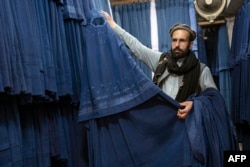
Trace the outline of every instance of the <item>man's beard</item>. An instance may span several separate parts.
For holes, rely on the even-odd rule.
[[[182,58],[188,55],[189,51],[189,49],[183,50],[182,50],[179,48],[174,48],[176,49],[172,49],[172,54],[175,59],[177,59]]]

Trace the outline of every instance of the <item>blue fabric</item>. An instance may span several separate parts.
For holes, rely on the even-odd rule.
[[[41,61],[41,55],[35,53],[39,52],[39,47],[37,42],[35,42],[37,38],[36,28],[32,26],[37,24],[27,21],[29,19],[35,20],[34,8],[30,8],[30,4],[26,1],[25,3],[15,2],[11,2],[11,11],[15,11],[13,15],[14,25],[12,26],[16,27],[14,33],[16,34],[16,38],[14,38],[16,52],[15,56],[17,57],[15,59],[11,59],[10,63],[14,70],[12,74],[14,79],[12,85],[13,83],[13,89],[17,95],[21,91],[29,93],[31,92],[36,95],[42,94],[43,90],[42,76],[40,73],[41,67],[40,69]],[[24,20],[24,18],[28,19],[25,21]]]
[[[0,102],[0,129],[1,133],[0,142],[0,166],[15,166],[20,167],[23,165],[22,160],[22,142],[20,134],[21,131],[20,126],[20,122],[19,113],[16,105],[15,104],[16,101],[13,98],[9,97],[1,97]]]
[[[64,22],[65,26],[65,31],[68,50],[69,56],[70,65],[72,76],[72,89],[73,87],[72,94],[72,99],[74,103],[78,103],[80,98],[81,87],[81,83],[78,81],[81,81],[81,77],[84,72],[85,71],[81,71],[81,66],[84,52],[82,46],[84,46],[85,45],[83,40],[82,39],[83,35],[81,30],[81,26],[78,21],[74,20],[68,20]]]
[[[160,166],[215,166],[222,166],[223,160],[223,151],[236,149],[236,141],[234,132],[222,97],[216,89],[209,89],[198,97],[194,96],[191,97],[194,102],[194,108],[186,122],[177,118],[176,113],[179,107],[179,103],[162,92],[152,81],[148,79],[136,65],[124,44],[111,29],[101,14],[95,10],[91,10],[86,13],[87,23],[83,28],[85,43],[83,62],[83,69],[86,73],[83,77],[79,116],[79,121],[85,124],[86,130],[88,158],[87,162],[89,166],[101,167],[118,166],[147,166],[151,167]],[[97,44],[93,49],[93,44]],[[217,153],[213,156],[215,150]],[[219,132],[223,129],[223,133]]]
[[[11,151],[11,145],[10,141],[12,136],[9,136],[8,133],[9,133],[8,128],[8,118],[7,113],[5,107],[6,109],[5,103],[0,102],[0,134],[1,132],[0,141],[0,166],[10,166],[12,165],[11,158],[12,160]],[[15,129],[11,128],[9,129],[13,130]]]
[[[1,104],[0,113],[0,117],[1,115],[0,119],[1,125],[0,123],[0,128],[2,135],[0,137],[0,165],[3,166],[9,165],[8,162],[10,158],[11,160],[11,156],[9,152],[10,152],[9,147],[10,149],[10,144],[8,138],[8,131],[7,127],[8,127],[6,122],[7,118],[5,115],[5,112],[3,104]],[[7,153],[8,151],[8,155]],[[4,155],[6,156],[3,156]]]
[[[120,25],[122,24],[121,21],[121,15],[120,14],[122,6],[120,5],[114,5],[112,8],[113,18],[119,26]]]
[[[63,0],[64,9],[63,11],[63,15],[65,19],[74,19],[85,22],[85,17],[83,7],[83,2],[79,0]]]
[[[212,88],[208,88],[197,97],[193,96],[189,97],[194,103],[193,112],[190,113],[185,122],[189,139],[194,157],[198,159],[203,165],[208,166],[223,166],[223,150],[238,150],[236,132],[232,121],[231,116],[228,112],[223,96],[219,92],[218,90]]]
[[[141,70],[136,64],[125,45],[111,29],[103,17],[101,13],[94,10],[87,15],[88,23],[87,25],[83,27],[83,31],[85,43],[85,56],[83,59],[82,69],[85,73],[82,79],[81,101],[79,116],[79,120],[83,121],[88,119],[101,117],[123,111],[147,100],[159,92],[159,88],[155,86],[152,87],[152,82]],[[92,49],[94,45],[96,49]]]
[[[218,57],[219,75],[219,88],[220,92],[224,98],[229,113],[231,114],[231,102],[232,98],[231,96],[232,92],[231,83],[230,64],[230,57],[228,37],[227,29],[225,24],[224,24],[220,26],[218,33]],[[227,43],[224,42],[226,41]]]
[[[2,60],[0,64],[1,81],[2,85],[0,87],[1,90],[9,93],[16,94],[24,93],[42,97],[47,100],[56,99],[55,96],[60,96],[68,94],[72,94],[71,74],[65,37],[62,10],[62,6],[56,6],[55,2],[51,1],[26,1],[24,4],[19,1],[6,1],[1,4],[1,15],[6,15],[7,16],[0,19],[2,26],[0,34],[1,38],[0,46],[2,53]],[[49,94],[45,91],[51,92],[53,95]]]
[[[88,129],[89,151],[90,149],[89,158],[90,166],[100,167],[101,166],[128,166],[130,167],[135,166],[139,167],[140,166],[181,166],[185,163],[183,159],[184,155],[189,152],[185,146],[186,143],[184,142],[187,137],[185,130],[185,125],[183,121],[179,121],[176,116],[177,103],[172,101],[172,99],[161,93],[160,93],[149,100],[131,109],[118,114],[89,121],[87,125]]]
[[[241,91],[240,84],[240,79],[241,73],[240,69],[239,53],[240,43],[236,41],[241,41],[242,36],[243,34],[239,32],[242,32],[243,24],[243,19],[241,18],[243,11],[244,10],[239,10],[237,17],[235,17],[234,27],[233,28],[232,41],[230,53],[231,57],[231,63],[232,73],[231,71],[232,79],[232,102],[233,100],[232,107],[232,115],[235,123],[240,122],[241,120],[240,115],[240,109],[241,111],[240,104],[241,99],[240,96],[240,89]]]
[[[164,94],[160,93],[150,99],[144,103],[137,106],[129,110],[110,116],[88,121],[86,124],[88,131],[89,165],[97,167],[114,166],[146,166],[150,167],[161,166],[173,166],[177,167],[186,166],[207,166],[205,167],[223,166],[223,150],[237,150],[237,144],[234,131],[224,104],[222,96],[219,95],[218,91],[212,90],[207,90],[204,94],[197,98],[193,98],[194,102],[194,109],[191,115],[184,121],[179,120],[176,116],[176,111],[178,107],[175,101]]]
[[[151,37],[150,12],[150,2],[137,2],[139,3],[135,3],[120,5],[116,5],[112,6],[112,10],[114,14],[114,19],[116,22],[118,24],[122,27],[128,32],[134,36],[142,43],[146,46],[150,48],[151,48]],[[135,59],[139,66],[149,78],[152,78],[152,71],[141,61],[135,57]]]
[[[205,64],[207,64],[207,56],[205,44],[204,37],[204,33],[202,28],[200,27],[202,26],[197,26],[197,34],[198,48],[199,48],[198,51],[198,57],[201,62]]]
[[[67,101],[57,103],[46,103],[42,104],[19,106],[20,124],[20,132],[13,137],[17,141],[21,142],[20,145],[9,147],[16,151],[12,153],[14,158],[8,162],[14,163],[18,157],[21,162],[17,165],[30,167],[37,166],[51,166],[51,158],[56,157],[60,161],[65,161],[69,167],[80,166],[83,164],[83,158],[81,157],[79,145],[83,145],[80,142],[79,130],[81,129],[77,121],[77,110]],[[14,128],[12,127],[12,133],[14,134]],[[11,137],[14,136],[10,134],[7,136]],[[5,153],[5,157],[7,157],[7,153]],[[18,153],[18,146],[20,146]]]
[[[49,40],[52,51],[52,58],[50,57],[45,57],[46,60],[48,60],[52,61],[52,67],[55,67],[54,72],[55,76],[53,77],[54,81],[54,83],[56,86],[52,92],[56,92],[58,96],[64,96],[62,95],[72,94],[71,69],[70,71],[70,68],[69,59],[67,46],[65,32],[62,11],[61,13],[62,8],[57,6],[51,1],[49,1],[46,5],[46,0],[44,6],[48,5],[49,8],[45,8],[50,10],[50,12],[46,12],[46,18],[51,21],[49,25],[47,25],[49,29]],[[51,69],[50,68],[46,62],[43,62],[44,67],[45,67],[49,70]],[[50,84],[52,83],[48,83],[46,84]]]
[[[169,51],[171,48],[171,40],[170,36],[168,32],[169,30],[174,24],[181,23],[190,25],[190,18],[195,16],[190,16],[189,5],[190,5],[189,1],[177,0],[168,0],[170,1],[162,0],[157,0],[155,1],[156,5],[157,18],[158,30],[158,37],[159,51],[166,52],[164,51]]]
[[[70,70],[75,68],[70,66],[70,58],[68,51],[68,45],[65,34],[63,12],[62,0],[57,4],[51,0],[42,0],[36,1],[30,0],[23,2],[15,0],[13,1],[2,1],[0,8],[0,22],[2,26],[0,30],[0,48],[1,52],[0,71],[0,129],[1,133],[0,142],[0,166],[30,167],[41,166],[52,166],[51,157],[56,157],[60,160],[67,162],[67,166],[83,166],[82,160],[79,148],[80,142],[78,139],[79,129],[77,119],[77,110],[72,106],[71,101],[60,103],[62,99],[65,95],[72,95],[72,80],[71,71],[74,75],[80,75],[82,72]],[[74,102],[79,101],[79,89],[74,90],[75,96]],[[80,80],[76,77],[74,85],[79,85]],[[68,32],[67,41],[74,32]],[[74,62],[81,62],[75,57]],[[43,103],[43,102],[53,101],[55,103]],[[78,19],[73,20],[79,23]],[[79,34],[78,38],[82,37]],[[82,46],[82,43],[77,44]]]
[[[38,105],[39,106],[34,106],[33,111],[34,109],[33,113],[37,113],[33,115],[34,123],[34,135],[35,141],[36,153],[34,157],[36,159],[38,167],[39,166],[49,166],[50,164],[50,144],[52,144],[53,144],[52,142],[50,143],[49,138],[50,138],[49,131],[50,130],[48,125],[49,120],[46,117],[46,112],[47,106],[45,105],[42,106]]]
[[[232,42],[231,49],[230,53],[232,58],[231,61],[232,95],[232,115],[235,123],[237,127],[238,137],[239,135],[239,140],[243,145],[243,150],[249,150],[250,148],[249,142],[250,140],[249,128],[250,116],[249,108],[250,106],[249,102],[250,100],[249,92],[250,76],[248,71],[250,70],[249,56],[250,46],[249,37],[250,17],[249,13],[250,9],[250,5],[249,0],[245,0],[243,5],[239,10],[235,18],[232,37]]]
[[[94,8],[97,9],[105,11],[109,13],[110,15],[111,13],[109,5],[109,2],[110,4],[109,0],[101,0],[103,1],[96,0],[92,0]]]
[[[250,82],[249,77],[249,73],[245,71],[249,71],[249,56],[248,51],[250,47],[249,46],[249,29],[250,25],[249,18],[249,13],[250,3],[247,1],[245,1],[243,6],[242,7],[239,11],[237,17],[235,18],[235,22],[233,32],[231,52],[230,51],[232,58],[231,64],[232,70],[232,110],[234,119],[236,123],[244,122],[245,121],[249,123],[250,121],[250,113],[248,109],[250,107],[249,104],[249,87],[248,89]]]
[[[16,51],[15,50],[14,44],[13,47],[6,47],[7,43],[11,43],[12,44],[15,34],[14,33],[13,14],[11,11],[10,6],[10,2],[8,1],[4,1],[3,3],[2,1],[0,8],[1,8],[0,13],[1,16],[6,16],[4,17],[0,17],[0,23],[3,24],[3,25],[0,31],[0,35],[1,39],[0,41],[1,57],[0,65],[1,69],[0,74],[1,72],[1,79],[0,84],[1,82],[0,88],[1,92],[4,92],[4,88],[6,87],[10,87],[12,83],[11,79],[10,74],[11,73],[9,68],[10,66],[9,61],[10,63],[10,56],[7,54],[11,51],[10,50]]]
[[[35,133],[34,126],[33,122],[34,122],[32,115],[30,113],[26,112],[28,110],[24,109],[20,109],[20,112],[24,111],[23,112],[20,116],[21,121],[22,120],[21,124],[22,132],[22,145],[24,149],[22,150],[23,162],[24,166],[30,167],[32,166],[36,166],[37,162],[36,161],[36,155],[35,153],[37,152],[35,144]]]

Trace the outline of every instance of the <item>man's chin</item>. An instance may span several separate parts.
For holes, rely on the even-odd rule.
[[[181,52],[174,52],[175,57],[178,57],[182,55]]]
[[[182,58],[186,56],[180,52],[174,52],[174,58]]]

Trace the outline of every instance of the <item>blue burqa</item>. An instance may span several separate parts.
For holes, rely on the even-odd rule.
[[[126,46],[112,30],[103,17],[102,14],[94,10],[89,10],[85,14],[87,24],[83,26],[84,38],[86,45],[84,46],[85,54],[83,60],[83,72],[79,119],[86,127],[86,140],[84,148],[87,153],[86,163],[92,167],[170,167],[193,166],[205,166],[218,167],[223,166],[223,150],[236,150],[236,141],[234,132],[222,97],[217,90],[211,88],[202,93],[198,96],[193,95],[189,98],[194,101],[194,106],[188,117],[184,120],[179,120],[176,115],[180,104],[165,94],[138,68]]]

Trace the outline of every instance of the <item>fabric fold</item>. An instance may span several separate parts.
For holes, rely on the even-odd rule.
[[[200,163],[206,166],[223,166],[223,151],[228,150],[237,150],[237,141],[236,132],[233,126],[232,120],[227,110],[224,99],[218,90],[212,88],[208,88],[197,97],[192,95],[190,98],[194,103],[193,110],[186,119],[185,122],[186,127],[188,136],[190,143],[193,155]]]

